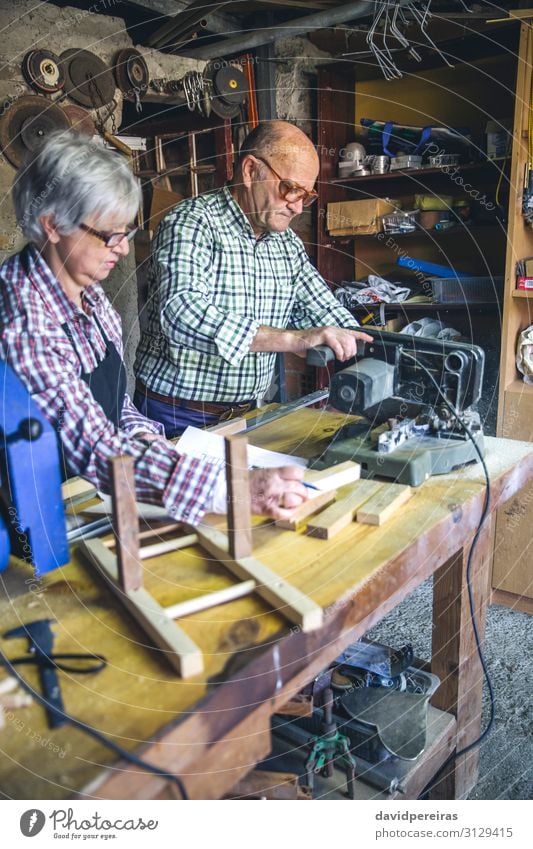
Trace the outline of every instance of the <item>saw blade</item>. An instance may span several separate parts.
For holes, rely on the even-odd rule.
[[[115,78],[118,86],[125,98],[132,101],[136,100],[135,93],[136,91],[141,99],[146,93],[150,81],[148,67],[141,53],[137,50],[133,48],[127,48],[120,51],[115,58],[114,69]]]
[[[70,126],[70,121],[61,108],[43,97],[35,95],[28,95],[18,99],[4,115],[0,120],[0,141],[4,154],[8,160],[15,168],[19,168],[28,152],[36,149],[50,133],[59,130],[68,130]]]
[[[45,93],[54,93],[63,89],[65,82],[64,76],[59,59],[55,54],[47,50],[39,50],[35,49],[28,52],[24,57],[22,63],[22,68],[23,74],[27,82],[36,90]]]
[[[111,102],[115,94],[115,84],[112,72],[104,61],[91,52],[78,48],[72,48],[63,52],[60,57],[61,66],[65,76],[65,91],[74,101],[86,107],[99,108]]]

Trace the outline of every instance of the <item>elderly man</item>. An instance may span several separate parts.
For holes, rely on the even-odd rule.
[[[189,424],[209,424],[234,413],[245,412],[264,396],[272,380],[276,351],[304,356],[308,348],[327,343],[341,361],[354,356],[358,338],[367,339],[349,312],[338,304],[316,269],[310,263],[301,241],[289,226],[294,217],[315,200],[318,159],[314,146],[305,134],[289,123],[279,121],[259,125],[246,139],[241,150],[233,182],[221,190],[180,203],[163,220],[156,235],[149,288],[148,322],[138,347],[135,368],[138,383],[134,401],[144,414],[162,423],[169,438],[178,434]]]

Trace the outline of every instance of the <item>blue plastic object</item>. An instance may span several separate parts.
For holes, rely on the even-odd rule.
[[[9,558],[6,542],[8,534],[12,554],[34,565],[38,576],[69,562],[69,555],[62,495],[58,444],[56,432],[39,410],[22,382],[7,364],[0,361],[0,482],[3,513],[0,520],[0,570],[5,569]]]
[[[397,264],[401,267],[410,268],[408,269],[416,270],[434,277],[441,278],[474,277],[474,275],[444,266],[437,264],[415,259],[407,256],[402,256],[397,259]]]

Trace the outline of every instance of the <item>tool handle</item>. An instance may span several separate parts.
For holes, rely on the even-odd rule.
[[[329,363],[335,361],[335,355],[333,351],[329,346],[324,345],[320,345],[308,350],[306,356],[306,364],[317,367],[324,367]],[[365,341],[358,339],[357,342],[357,357],[361,357],[365,355]]]
[[[335,357],[333,350],[327,346],[323,345],[308,349],[306,359],[307,364],[316,367],[324,367],[330,362],[334,361]]]

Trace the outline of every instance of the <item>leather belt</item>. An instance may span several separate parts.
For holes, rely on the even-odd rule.
[[[233,415],[241,415],[256,407],[255,401],[231,404],[213,403],[176,398],[159,394],[149,389],[137,379],[136,384],[136,389],[142,394],[153,400],[159,401],[163,403],[181,407],[185,409],[210,415],[229,417]]]

